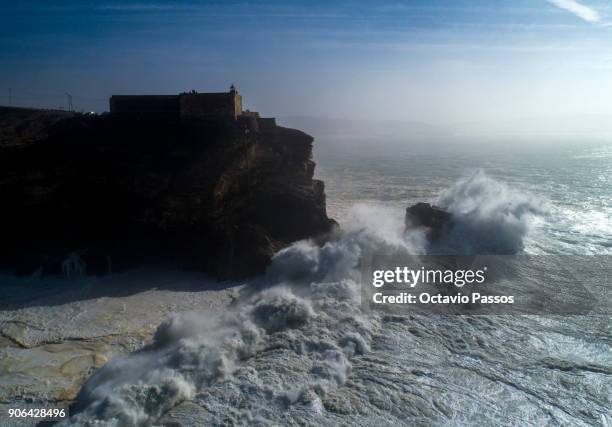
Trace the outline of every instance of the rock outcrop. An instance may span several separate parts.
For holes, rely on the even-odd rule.
[[[405,223],[406,227],[414,226],[423,227],[427,230],[427,236],[430,241],[434,241],[440,238],[445,227],[451,226],[452,222],[452,214],[434,205],[427,203],[421,202],[406,208]]]
[[[300,131],[281,127],[255,133],[246,131],[232,123],[212,122],[158,122],[142,120],[123,120],[111,117],[42,112],[35,110],[0,109],[0,236],[0,268],[9,268],[28,275],[34,272],[74,274],[116,271],[152,262],[208,272],[219,278],[238,278],[262,272],[275,252],[296,240],[323,235],[333,227],[334,221],[327,218],[323,182],[313,179],[315,164],[312,160],[312,137]],[[34,117],[45,116],[46,125],[42,126]]]

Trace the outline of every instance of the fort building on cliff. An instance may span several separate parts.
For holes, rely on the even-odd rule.
[[[270,130],[276,127],[275,118],[261,118],[258,112],[242,111],[242,97],[232,83],[229,92],[201,93],[195,91],[187,92],[176,95],[113,95],[110,99],[110,114],[119,117],[144,118],[172,120],[193,120],[233,122],[248,131]]]

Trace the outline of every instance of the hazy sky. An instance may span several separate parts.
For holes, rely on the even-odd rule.
[[[12,88],[13,104],[52,107],[66,104],[64,92],[72,93],[76,109],[106,111],[109,95],[116,93],[177,93],[185,90],[222,91],[235,81],[249,108],[274,116],[309,115],[348,118],[400,119],[444,123],[583,113],[612,115],[612,1],[539,0],[473,1],[457,0],[342,2],[318,1],[209,2],[21,1],[0,1],[0,104],[8,103],[8,87]]]

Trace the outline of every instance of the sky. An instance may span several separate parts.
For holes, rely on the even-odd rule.
[[[0,104],[7,104],[10,87],[12,105],[54,108],[66,105],[66,93],[71,93],[76,110],[105,112],[110,94],[171,94],[194,89],[200,91],[225,91],[234,82],[244,97],[246,107],[270,116],[315,116],[332,118],[408,120],[439,124],[579,115],[612,115],[612,1],[598,0],[525,0],[329,1],[123,1],[0,1]]]

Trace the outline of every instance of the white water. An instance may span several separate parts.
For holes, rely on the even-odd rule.
[[[212,318],[205,310],[173,317],[159,327],[152,345],[140,352],[113,359],[86,383],[78,397],[80,413],[70,421],[76,425],[147,425],[174,422],[185,425],[279,425],[300,424],[323,425],[541,425],[545,424],[592,425],[609,420],[612,394],[612,331],[608,317],[412,316],[393,316],[362,313],[359,302],[358,262],[364,250],[382,253],[423,253],[428,250],[420,230],[403,233],[403,212],[389,203],[362,203],[343,211],[343,231],[323,247],[302,241],[278,253],[266,276],[247,287],[237,302],[221,315]],[[541,233],[554,208],[534,194],[505,185],[479,172],[438,193],[438,202],[454,212],[460,227],[445,238],[445,249],[474,252],[514,253],[523,249],[533,234]]]

